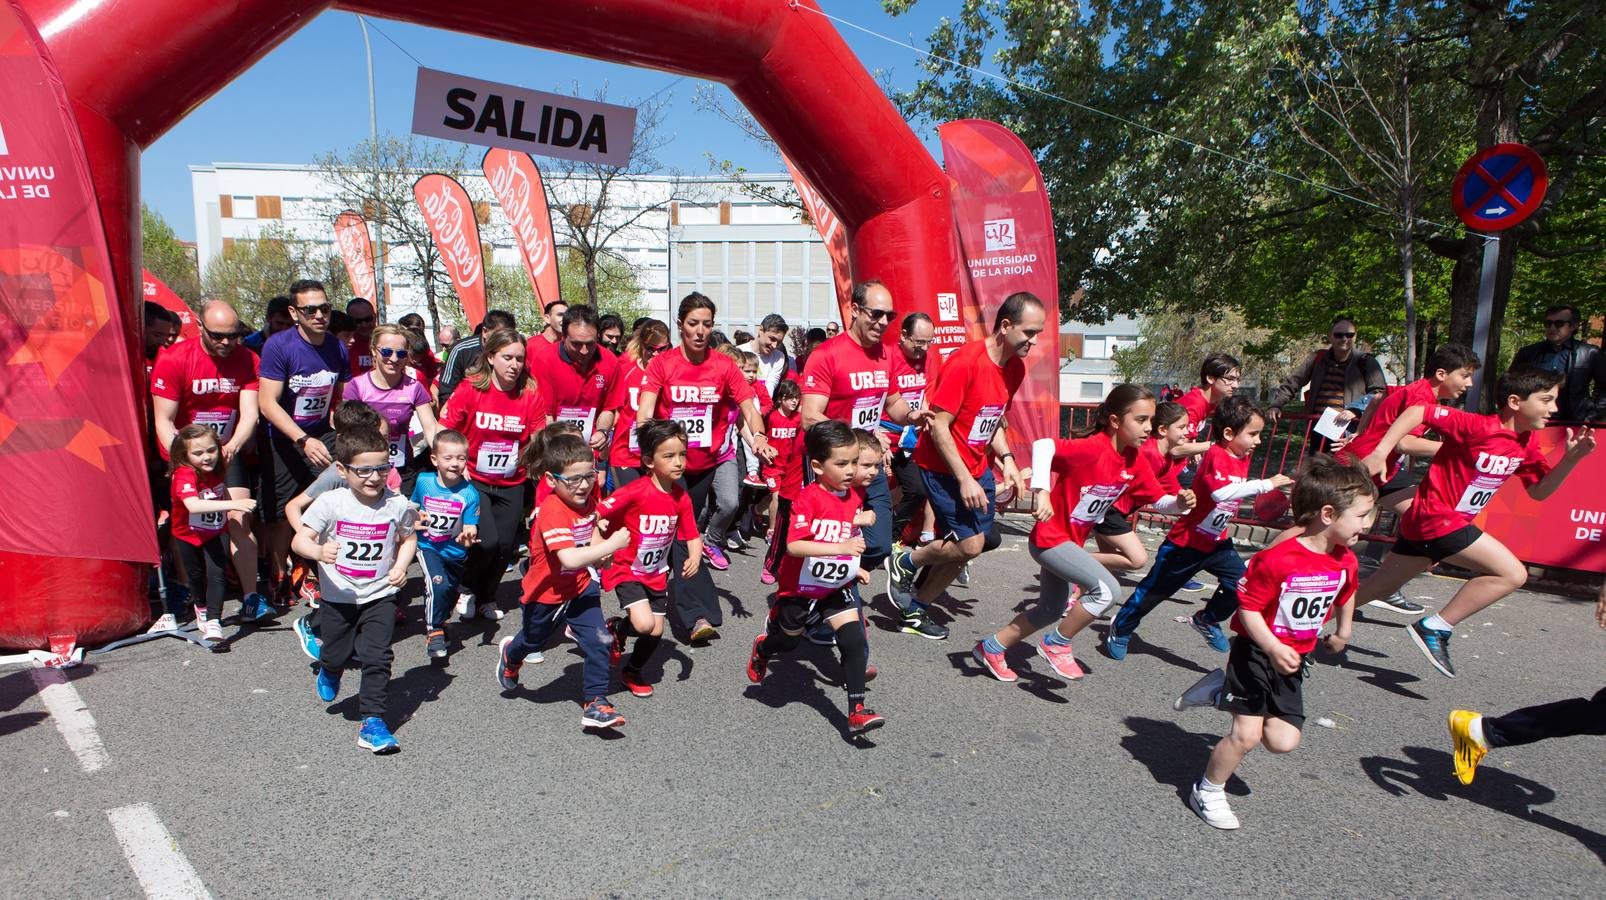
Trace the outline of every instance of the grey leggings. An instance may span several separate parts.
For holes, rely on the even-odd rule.
[[[1063,543],[1045,550],[1028,541],[1030,554],[1041,565],[1040,596],[1038,603],[1026,611],[1027,618],[1038,630],[1054,624],[1066,613],[1070,587],[1073,583],[1082,590],[1081,605],[1096,618],[1102,618],[1109,609],[1120,601],[1120,587],[1114,576],[1077,544]]]
[[[711,502],[707,508],[712,510],[702,524],[705,540],[724,551],[727,533],[739,510],[741,483],[741,468],[737,456],[718,464],[713,477]]]

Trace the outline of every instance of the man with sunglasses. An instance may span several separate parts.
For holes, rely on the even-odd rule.
[[[350,362],[344,347],[328,333],[332,309],[322,282],[305,278],[292,284],[289,291],[296,327],[274,334],[265,344],[261,360],[259,386],[261,415],[267,420],[266,438],[260,442],[262,480],[259,509],[264,521],[271,523],[270,561],[276,577],[282,575],[292,535],[284,514],[285,505],[311,483],[319,471],[331,464],[333,437],[330,417],[341,396],[340,386],[350,378]],[[286,580],[279,578],[279,598],[288,601],[290,591]]]
[[[355,378],[373,368],[373,355],[371,345],[371,334],[377,321],[375,309],[372,303],[365,298],[357,297],[349,301],[346,307],[346,313],[352,320],[354,328],[354,337],[348,351],[351,378]]]
[[[532,372],[554,420],[570,422],[580,428],[582,438],[597,452],[607,449],[616,412],[603,409],[618,370],[617,357],[603,351],[598,342],[599,320],[594,308],[587,304],[577,304],[566,308],[561,320],[562,339],[541,364],[533,367]]]
[[[176,343],[157,358],[150,380],[156,440],[163,460],[168,457],[168,450],[178,430],[195,423],[216,432],[221,448],[230,500],[249,499],[252,490],[243,452],[253,439],[258,423],[258,361],[256,355],[241,345],[243,332],[237,311],[229,303],[215,299],[202,306],[200,339]],[[228,513],[228,528],[233,554],[233,564],[246,593],[246,616],[253,619],[270,612],[265,599],[256,593],[259,556],[246,513],[236,511]]]
[[[1311,352],[1273,391],[1267,408],[1271,421],[1276,422],[1282,407],[1309,385],[1305,395],[1307,412],[1317,414],[1328,408],[1351,409],[1358,413],[1387,390],[1387,384],[1380,365],[1373,355],[1356,350],[1357,330],[1353,319],[1341,316],[1333,320],[1328,332],[1329,348]],[[1325,439],[1317,437],[1322,443],[1316,450],[1325,449]]]
[[[1551,306],[1544,314],[1544,340],[1521,348],[1514,355],[1512,366],[1528,365],[1564,374],[1565,378],[1558,402],[1558,418],[1582,422],[1606,421],[1606,356],[1598,346],[1575,339],[1581,324],[1579,309],[1569,304]]]

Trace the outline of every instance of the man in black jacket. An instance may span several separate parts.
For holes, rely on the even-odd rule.
[[[1563,304],[1547,308],[1543,319],[1545,340],[1521,348],[1514,354],[1513,365],[1529,365],[1566,374],[1562,395],[1558,400],[1558,418],[1574,421],[1601,421],[1606,418],[1606,356],[1598,346],[1574,339],[1580,325],[1580,314],[1575,306]]]

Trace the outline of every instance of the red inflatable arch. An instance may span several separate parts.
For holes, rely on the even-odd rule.
[[[121,377],[144,393],[137,357],[140,289],[138,168],[140,151],[301,25],[331,7],[713,80],[726,84],[830,203],[848,229],[855,278],[880,277],[904,309],[936,314],[937,294],[958,294],[961,259],[942,172],[812,0],[594,0],[580,5],[569,0],[357,0],[232,0],[220,3],[166,0],[20,0],[21,9],[42,36],[76,117],[110,251],[118,294],[115,314],[131,352]],[[9,643],[42,646],[49,633],[70,629],[86,643],[130,633],[147,618],[143,564],[86,560],[63,548],[61,556],[0,552],[0,632]]]

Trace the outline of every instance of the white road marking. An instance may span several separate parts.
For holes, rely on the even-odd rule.
[[[109,764],[109,756],[98,734],[94,720],[76,689],[62,672],[54,669],[36,668],[30,672],[40,697],[58,730],[86,773],[94,773]]]
[[[211,894],[150,805],[141,803],[109,810],[107,814],[122,850],[146,896],[152,898],[204,898],[210,900]]]

